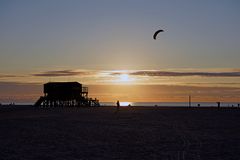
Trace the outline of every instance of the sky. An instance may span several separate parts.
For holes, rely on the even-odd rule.
[[[95,96],[102,101],[115,101],[119,99],[123,101],[186,101],[189,94],[193,95],[195,101],[240,101],[240,67],[239,62],[240,52],[240,2],[236,0],[184,0],[180,1],[174,0],[100,0],[43,0],[39,1],[33,0],[0,0],[0,102],[34,102],[42,93],[42,84],[52,81],[77,81],[89,87],[91,96]],[[158,28],[164,30],[155,40],[151,37]]]

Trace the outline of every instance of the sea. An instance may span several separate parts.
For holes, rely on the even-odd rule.
[[[189,102],[120,102],[120,106],[148,106],[171,107],[189,107]],[[191,102],[190,106],[193,107],[217,107],[217,103],[215,102]],[[221,102],[221,107],[238,107],[239,104],[240,106],[240,102]],[[101,102],[100,104],[104,106],[116,106],[116,102]]]
[[[120,106],[149,106],[168,107],[189,107],[189,102],[120,102]],[[217,103],[215,102],[191,102],[191,107],[217,107]],[[221,107],[240,107],[240,102],[221,102]],[[103,106],[116,106],[116,102],[100,102],[100,105]],[[32,105],[35,103],[14,103],[14,105]],[[2,103],[2,105],[11,105],[11,103]]]

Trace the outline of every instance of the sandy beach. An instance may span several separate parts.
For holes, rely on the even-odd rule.
[[[20,107],[0,107],[0,159],[6,160],[15,159],[22,160],[35,159],[56,159],[60,160],[73,159],[145,159],[178,160],[239,160],[240,158],[240,109],[234,108],[222,108],[219,110],[216,108],[199,108],[135,107],[122,107],[117,113],[115,107],[83,108],[48,108]]]

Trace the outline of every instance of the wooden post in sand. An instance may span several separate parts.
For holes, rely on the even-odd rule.
[[[189,109],[191,106],[191,95],[189,95]]]

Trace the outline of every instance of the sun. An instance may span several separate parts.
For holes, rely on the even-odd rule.
[[[112,71],[106,74],[107,75],[109,76],[110,80],[111,83],[120,84],[135,84],[135,83],[137,80],[135,76],[131,74],[131,72],[127,70],[115,70],[117,71]]]
[[[114,82],[124,84],[129,84],[133,82],[134,80],[134,78],[130,76],[128,76],[130,75],[126,73],[122,73],[118,75],[115,77],[115,78]]]
[[[129,82],[130,81],[129,76],[128,74],[121,74],[119,77],[119,81],[122,82]]]

